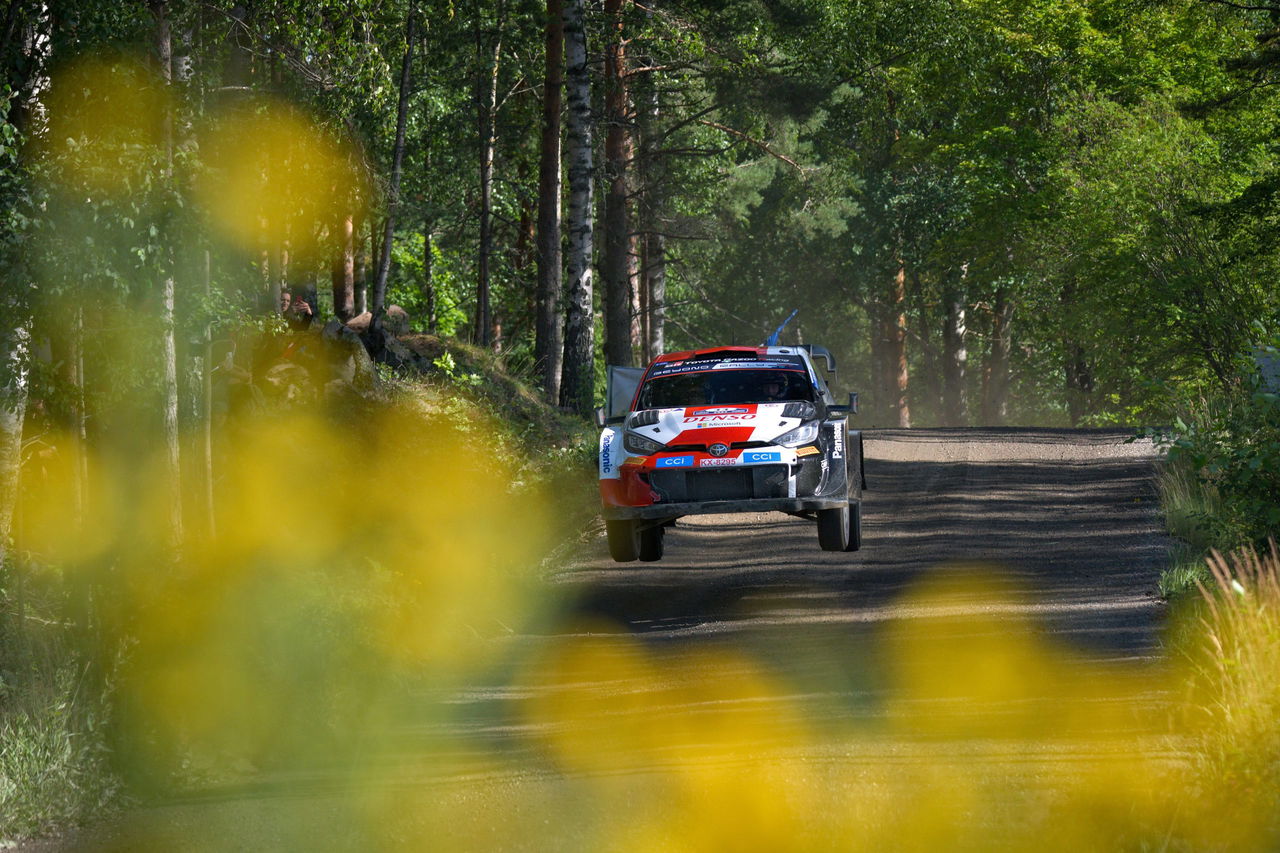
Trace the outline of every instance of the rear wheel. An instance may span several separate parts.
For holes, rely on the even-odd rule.
[[[663,556],[664,548],[665,526],[659,525],[639,531],[638,537],[639,542],[638,553],[639,560],[643,562],[651,562],[660,560]]]
[[[818,535],[820,546],[824,551],[845,551],[849,542],[849,531],[851,510],[850,505],[846,504],[838,508],[830,509],[822,509],[817,511]]]
[[[619,520],[606,520],[606,530],[610,554],[614,562],[628,562],[635,561],[640,554],[640,546],[637,523],[631,520],[621,519]]]
[[[820,547],[827,551],[857,551],[861,545],[861,523],[860,502],[855,501],[838,508],[817,511],[818,530]]]

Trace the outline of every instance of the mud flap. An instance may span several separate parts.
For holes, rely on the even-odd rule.
[[[827,468],[819,493],[824,497],[839,496],[847,496],[849,491],[848,470],[848,458],[850,439],[847,428],[847,420],[842,418],[825,421],[822,426],[822,440]]]

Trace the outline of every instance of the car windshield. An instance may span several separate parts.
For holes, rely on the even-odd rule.
[[[636,409],[667,408],[708,405],[758,403],[785,401],[814,401],[813,388],[804,372],[790,369],[730,369],[675,374],[650,378],[641,388]]]

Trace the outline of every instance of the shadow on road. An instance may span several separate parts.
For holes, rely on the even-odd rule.
[[[686,518],[667,534],[667,554],[660,563],[613,564],[600,546],[589,562],[573,566],[554,577],[570,594],[565,626],[590,622],[596,630],[616,630],[679,640],[702,636],[740,636],[745,632],[846,632],[852,639],[865,626],[920,616],[899,603],[925,575],[949,577],[962,584],[976,567],[1020,592],[1025,612],[1056,638],[1109,657],[1150,654],[1158,644],[1162,609],[1155,598],[1156,584],[1170,549],[1158,522],[1151,456],[1095,454],[1118,443],[1116,431],[980,432],[1011,458],[986,462],[978,452],[951,461],[877,458],[888,442],[868,440],[869,490],[864,499],[864,549],[851,555],[821,552],[813,523],[776,514]],[[937,430],[918,435],[899,431],[888,435],[891,442],[915,442],[927,457],[939,444],[953,450],[960,436]],[[1046,451],[1062,458],[1036,459]]]

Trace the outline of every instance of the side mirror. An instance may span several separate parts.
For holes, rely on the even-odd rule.
[[[593,419],[595,426],[599,429],[603,429],[606,425],[606,411],[604,407],[596,407],[593,411]]]
[[[839,416],[849,416],[857,413],[858,407],[858,392],[850,392],[848,405],[833,405],[828,407],[828,413]]]

